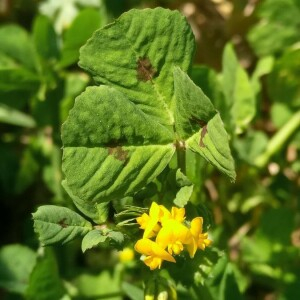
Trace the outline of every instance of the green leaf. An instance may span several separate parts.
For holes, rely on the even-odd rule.
[[[104,202],[97,204],[97,208],[99,219],[98,217],[99,223],[103,223],[107,221],[109,214],[110,206],[110,202],[108,201],[109,202]]]
[[[262,58],[258,61],[258,62],[251,78],[251,82],[253,90],[253,92],[256,96],[261,90],[261,84],[260,80],[262,76],[269,74],[272,70],[274,65],[274,57],[272,56],[267,56]]]
[[[190,137],[201,129],[201,128],[206,126],[207,124],[217,113],[214,107],[211,102],[206,96],[201,89],[194,84],[187,74],[183,72],[180,68],[174,68],[174,76],[175,98],[175,125],[176,131],[181,139],[186,139]]]
[[[60,101],[60,110],[59,108],[61,122],[64,122],[67,118],[69,112],[72,107],[73,107],[76,96],[83,92],[87,85],[90,79],[88,75],[86,73],[80,72],[70,72],[67,76],[65,82],[64,98]]]
[[[113,23],[95,32],[92,38],[88,40],[87,44],[81,48],[79,65],[92,74],[95,81],[115,88],[121,91],[146,114],[155,117],[161,124],[172,125],[173,119],[170,107],[172,101],[174,88],[173,77],[173,66],[178,65],[184,72],[189,69],[193,55],[195,46],[193,33],[186,20],[179,12],[156,8],[157,9],[131,10],[125,13]]]
[[[99,299],[120,300],[124,298],[121,296],[120,283],[120,269],[115,268],[113,272],[106,270],[102,270],[99,274],[95,275],[90,274],[86,273],[79,276],[74,280],[76,287],[78,288],[79,294],[83,299],[86,298]]]
[[[92,229],[91,223],[86,220],[78,214],[71,210],[67,208],[50,205],[45,205],[39,207],[37,211],[33,213],[34,225],[35,232],[39,234],[39,239],[43,245],[48,245],[53,244],[58,242],[65,243],[70,241],[79,236],[83,236]]]
[[[187,75],[178,68],[174,69],[175,84],[176,106],[175,112],[177,133],[178,131],[183,138],[187,138],[185,141],[185,147],[199,154],[215,166],[221,171],[229,176],[233,181],[235,178],[234,164],[228,143],[228,137],[220,117],[209,100],[204,94],[201,89],[194,84]]]
[[[188,202],[193,192],[193,189],[194,187],[192,183],[187,176],[186,176],[182,173],[180,169],[179,168],[176,172],[176,182],[177,184],[180,188],[176,195],[176,196],[173,202],[174,202],[174,204],[180,207],[184,207]]]
[[[227,299],[234,300],[240,300],[244,299],[244,298],[240,292],[239,289],[235,275],[233,272],[232,264],[231,263],[227,263],[220,286],[220,290],[218,299],[223,300],[229,300]]]
[[[194,185],[193,187],[193,185],[189,186],[185,186],[183,187],[177,192],[176,197],[174,200],[174,204],[178,206],[179,207],[184,207],[188,202],[193,192]]]
[[[39,170],[39,164],[34,155],[33,149],[29,147],[24,150],[20,163],[20,167],[19,170],[17,174],[16,181],[14,189],[16,194],[20,194],[33,183],[36,179],[38,170]]]
[[[282,52],[287,47],[299,41],[300,36],[299,32],[300,18],[300,7],[296,0],[265,0],[258,9],[258,16],[261,20],[251,29],[248,35],[248,39],[258,56],[263,56]]]
[[[47,59],[57,59],[59,55],[58,42],[56,34],[51,22],[46,16],[39,15],[35,18],[32,31],[33,36],[33,40],[38,53],[44,58]]]
[[[237,152],[239,157],[250,164],[253,164],[256,158],[266,149],[268,142],[268,138],[266,134],[262,131],[249,131],[246,136],[242,136],[234,140],[234,146]]]
[[[27,69],[20,67],[16,68],[0,69],[0,88],[2,92],[10,92],[15,90],[30,91],[35,91],[38,89],[40,82],[38,76],[37,76],[32,72],[27,70]]]
[[[212,267],[212,270],[210,270],[210,275],[204,283],[208,290],[213,300],[214,299],[218,299],[227,300],[229,299],[240,300],[244,299],[240,292],[239,287],[237,283],[237,279],[233,270],[234,266],[229,262],[226,256],[222,256]]]
[[[140,288],[139,288],[134,285],[127,282],[123,282],[122,285],[122,289],[127,296],[132,300],[139,300],[143,299],[144,295],[144,291]]]
[[[0,51],[13,59],[18,64],[22,64],[26,68],[33,71],[37,69],[37,56],[33,44],[30,39],[26,31],[20,27],[16,25],[8,25],[0,28],[0,41],[1,39],[0,47]]]
[[[271,118],[272,122],[277,129],[279,129],[285,125],[291,118],[293,114],[293,112],[289,105],[282,103],[278,102],[280,103],[274,103],[271,108]]]
[[[35,120],[30,116],[23,113],[4,104],[0,103],[0,122],[6,123],[19,126],[27,127],[31,128],[36,126]]]
[[[64,67],[68,66],[77,62],[79,57],[79,50],[81,46],[85,43],[95,30],[101,26],[101,17],[98,11],[91,9],[85,9],[80,12],[66,32],[65,34],[62,52],[62,57],[60,63],[61,66]]]
[[[28,288],[26,291],[26,299],[31,300],[37,300],[35,299],[46,300],[61,299],[65,293],[64,287],[59,275],[58,266],[53,252],[51,248],[47,247],[48,248],[41,248],[39,252],[43,252],[38,256],[37,262],[31,274]]]
[[[121,248],[123,244],[125,239],[124,234],[120,233],[122,232],[116,231],[109,231],[108,234],[108,236],[112,245],[113,245],[117,248]]]
[[[256,101],[252,86],[248,76],[246,72],[240,65],[235,54],[232,44],[227,44],[224,50],[223,57],[223,88],[226,102],[230,111],[233,126],[236,134],[241,134],[248,126],[251,121],[254,117],[256,112]]]
[[[169,162],[175,150],[172,134],[168,129],[160,124],[153,118],[146,115],[124,95],[114,89],[104,86],[91,87],[78,97],[76,103],[62,129],[62,138],[64,143],[63,170],[66,176],[64,186],[71,197],[76,194],[76,205],[95,220],[98,220],[98,213],[96,208],[93,204],[132,194],[154,179],[165,167]]]
[[[207,127],[205,127],[186,141],[186,146],[193,151],[198,153],[202,156],[208,161],[214,165],[222,172],[230,177],[234,181],[236,175],[234,169],[234,162],[231,155],[230,150],[228,143],[228,137],[219,114],[216,114],[212,120],[208,122]]]
[[[269,94],[271,98],[274,102],[279,102],[284,104],[292,108],[300,108],[300,94],[299,79],[300,57],[300,48],[296,49],[287,50],[282,57],[275,62],[273,70],[268,77],[268,88]]]
[[[94,247],[102,243],[105,243],[108,237],[106,236],[108,235],[103,235],[101,231],[99,230],[92,230],[85,235],[82,241],[82,245],[81,246],[82,252],[86,252],[85,251]]]
[[[188,186],[192,185],[192,183],[187,176],[183,173],[182,173],[180,169],[177,169],[176,174],[176,184],[180,187]]]
[[[24,294],[29,282],[29,277],[36,262],[36,255],[34,251],[27,247],[22,245],[14,244],[12,245],[6,245],[0,249],[0,287],[5,289],[11,292]]]

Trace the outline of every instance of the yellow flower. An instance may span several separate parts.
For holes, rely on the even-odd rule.
[[[160,229],[161,227],[159,223],[160,221],[161,223],[163,219],[168,219],[171,215],[169,211],[163,206],[162,205],[158,205],[156,202],[152,202],[149,212],[149,215],[145,213],[140,217],[139,216],[136,220],[139,225],[140,223],[140,228],[145,230],[143,236],[143,238],[150,238],[156,235]]]
[[[151,271],[157,268],[160,268],[163,261],[163,260],[171,262],[176,262],[174,258],[158,244],[151,240],[146,238],[145,238],[138,240],[134,247],[136,251],[146,256],[147,257],[143,260],[146,265],[150,267]]]
[[[190,232],[192,236],[192,240],[188,245],[188,251],[189,253],[191,258],[193,258],[198,248],[202,250],[204,250],[206,246],[209,246],[212,242],[212,241],[208,239],[208,234],[206,233],[202,233],[203,219],[202,217],[195,217],[191,222]]]
[[[174,252],[174,254],[178,254],[182,251],[184,247],[183,245],[185,244],[189,244],[191,243],[193,238],[192,237],[190,230],[185,226],[176,220],[171,219],[164,222],[163,225],[156,238],[156,243],[162,247],[163,249],[167,248],[168,252],[172,255]]]

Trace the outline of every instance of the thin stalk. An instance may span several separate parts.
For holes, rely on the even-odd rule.
[[[269,162],[270,158],[280,150],[284,145],[290,137],[297,129],[300,125],[300,111],[297,111],[292,117],[270,140],[264,153],[263,153],[258,157],[257,157],[255,161],[255,165],[260,168],[262,168]]]

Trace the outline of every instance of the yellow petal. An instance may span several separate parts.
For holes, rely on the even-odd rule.
[[[160,258],[163,260],[169,261],[172,262],[176,262],[174,258],[166,251],[160,246],[156,243],[147,238],[143,238],[143,239],[138,240],[136,244],[135,245],[135,250],[138,252],[147,256],[151,256]]]
[[[171,214],[167,208],[162,205],[159,206],[160,208],[159,220],[162,224],[165,221],[170,219],[171,218]]]
[[[198,246],[196,240],[193,238],[189,244],[187,245],[187,249],[191,258],[193,258],[198,248]]]
[[[136,218],[137,223],[139,224],[141,229],[145,229],[150,220],[150,217],[145,213],[143,213],[141,217]]]
[[[155,219],[157,219],[158,221],[160,212],[160,207],[156,202],[152,202],[151,206],[150,207],[149,214],[150,218]]]
[[[206,233],[202,234],[199,235],[198,244],[198,248],[202,250],[203,250],[212,243],[212,241],[208,239],[208,234]]]
[[[184,221],[185,217],[185,209],[183,208],[172,207],[171,214],[172,218],[177,221],[181,223]]]
[[[197,240],[199,236],[202,232],[203,218],[201,217],[198,217],[194,218],[191,222],[191,224],[190,231],[193,236],[193,238],[194,236]]]
[[[154,236],[159,231],[160,227],[158,224],[158,223],[157,219],[153,219],[151,218],[148,223],[145,229],[143,236],[143,238],[150,238]]]
[[[153,270],[157,268],[161,269],[160,268],[162,263],[162,259],[155,257],[149,256],[144,259],[144,263],[149,267],[150,267],[151,270]]]

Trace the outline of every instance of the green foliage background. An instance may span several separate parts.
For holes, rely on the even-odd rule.
[[[0,152],[0,223],[2,230],[0,244],[0,299],[142,299],[143,282],[150,282],[149,273],[138,260],[127,263],[120,262],[117,253],[106,245],[82,253],[80,241],[76,240],[65,245],[42,248],[33,231],[32,213],[42,204],[53,204],[76,210],[72,201],[61,185],[63,177],[61,169],[62,154],[61,127],[74,103],[74,99],[95,81],[78,66],[79,49],[95,31],[129,9],[160,6],[179,10],[187,16],[195,35],[197,44],[194,63],[190,73],[193,80],[211,100],[219,112],[229,135],[237,175],[235,183],[230,183],[229,179],[203,160],[188,151],[186,173],[191,182],[184,187],[188,190],[181,194],[170,185],[175,175],[169,168],[158,176],[157,182],[166,183],[160,193],[174,199],[177,206],[185,205],[189,195],[192,199],[186,209],[191,216],[195,205],[199,214],[206,217],[215,247],[189,261],[180,260],[163,274],[162,288],[170,290],[176,286],[179,299],[299,299],[300,273],[300,179],[299,175],[300,123],[300,37],[299,32],[300,0],[228,1],[141,1],[93,0],[47,1],[17,0],[0,4]],[[92,225],[77,215],[79,226],[70,232],[70,238],[87,232]],[[145,199],[144,204],[152,200],[157,188],[150,184],[134,200]],[[39,226],[43,226],[42,210],[35,213],[40,220]],[[115,232],[111,232],[116,242],[121,239]],[[116,216],[121,222],[125,216],[120,213]],[[94,241],[102,238],[96,235],[89,237]],[[44,235],[44,243],[53,237]],[[85,243],[84,250],[90,248]],[[59,212],[52,213],[59,217]]]

